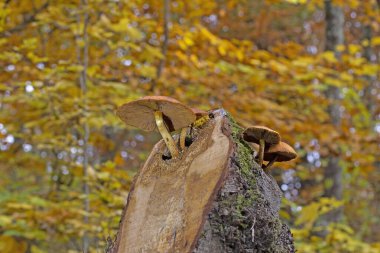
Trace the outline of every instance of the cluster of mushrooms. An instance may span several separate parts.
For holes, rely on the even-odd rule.
[[[131,102],[124,104],[117,109],[117,116],[128,125],[136,127],[146,131],[159,131],[169,151],[172,158],[178,157],[181,151],[185,150],[185,141],[188,131],[192,131],[193,127],[201,125],[213,116],[205,111],[194,108],[191,108],[172,98],[163,96],[146,96]],[[259,144],[257,160],[260,166],[263,166],[263,161],[269,161],[264,167],[265,169],[269,168],[274,162],[287,161],[294,159],[297,156],[293,148],[281,141],[280,135],[275,131],[262,126],[253,126],[246,129],[243,133],[243,139],[248,142]],[[178,147],[170,132],[180,130],[179,141]]]
[[[256,159],[258,164],[264,168],[262,169],[267,169],[271,167],[274,162],[280,162],[293,160],[297,157],[297,153],[295,151],[291,146],[286,143],[281,141],[281,137],[279,133],[271,129],[264,126],[249,126],[243,133],[243,139],[248,142],[252,143],[254,147],[258,152]],[[263,161],[269,162],[265,165],[263,165]]]

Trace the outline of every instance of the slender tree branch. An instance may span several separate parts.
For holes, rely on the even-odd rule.
[[[85,116],[88,109],[87,106],[87,100],[86,96],[87,90],[87,82],[88,56],[88,49],[89,45],[88,38],[88,29],[89,17],[87,9],[88,5],[87,0],[81,0],[80,7],[81,11],[83,11],[83,25],[82,38],[84,43],[82,55],[79,51],[79,57],[81,61],[83,68],[80,75],[80,86],[82,94],[83,106],[84,114]],[[83,125],[83,175],[84,179],[83,184],[83,192],[85,196],[84,201],[84,209],[86,213],[84,217],[84,223],[87,224],[89,223],[89,219],[88,214],[90,210],[90,206],[89,197],[90,190],[89,186],[87,182],[89,161],[88,156],[88,141],[90,133],[89,127],[87,122],[84,122]],[[89,251],[89,238],[86,230],[83,236],[83,252],[86,253]]]

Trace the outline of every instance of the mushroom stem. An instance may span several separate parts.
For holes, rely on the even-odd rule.
[[[259,151],[258,158],[259,158],[258,162],[260,166],[262,166],[264,154],[265,146],[265,141],[264,139],[260,139]]]
[[[269,169],[274,163],[275,162],[277,161],[278,157],[278,156],[277,154],[274,158],[274,159],[271,160],[265,167],[265,169]]]
[[[180,146],[181,150],[184,150],[185,148],[185,141],[187,132],[187,128],[186,127],[181,129],[180,137],[179,142],[180,140]]]
[[[170,152],[172,157],[174,158],[178,156],[179,154],[178,148],[177,147],[172,137],[168,131],[164,123],[161,111],[155,111],[154,114],[157,127]]]

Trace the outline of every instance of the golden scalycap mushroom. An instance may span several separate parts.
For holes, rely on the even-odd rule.
[[[198,119],[204,116],[207,116],[208,114],[209,113],[205,111],[197,108],[191,108],[191,109],[196,116],[196,119]]]
[[[264,159],[265,161],[269,161],[276,160],[277,162],[288,161],[295,159],[297,157],[297,153],[296,152],[291,146],[284,142],[279,142],[281,143],[271,146],[264,154]]]
[[[261,167],[262,166],[264,151],[266,147],[267,144],[275,144],[279,143],[281,138],[280,137],[279,133],[271,129],[264,126],[251,126],[246,129],[243,133],[243,138],[245,141],[254,143],[258,143],[260,146],[258,154],[258,163]]]
[[[163,96],[147,96],[142,98],[125,104],[119,107],[116,114],[127,124],[148,131],[158,130],[166,144],[172,157],[175,158],[179,155],[179,151],[172,137],[169,132],[186,127],[194,121],[195,121],[196,117],[192,110],[187,106],[172,98]]]
[[[128,125],[133,126],[148,131],[153,131],[158,130],[156,125],[154,113],[156,111],[162,111],[164,122],[170,132],[183,128],[195,121],[196,117],[191,108],[172,98],[164,96],[146,96],[134,101],[124,104],[117,109],[117,115]]]
[[[277,144],[280,142],[281,138],[278,132],[275,131],[267,127],[263,126],[251,126],[246,129],[243,133],[243,139],[248,142],[257,143],[259,144],[261,139],[262,139],[268,144]]]
[[[257,152],[259,151],[259,145],[255,143],[250,143],[251,147]]]

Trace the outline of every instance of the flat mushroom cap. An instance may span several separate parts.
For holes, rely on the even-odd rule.
[[[196,119],[198,119],[204,116],[208,115],[208,112],[205,111],[197,108],[191,108],[191,109],[196,116]]]
[[[266,144],[277,144],[280,142],[281,138],[278,132],[275,131],[267,127],[263,126],[251,126],[246,129],[243,133],[243,139],[248,142],[259,143],[260,139],[264,139]]]
[[[276,161],[280,162],[285,161],[289,161],[294,159],[297,157],[297,153],[295,151],[291,146],[284,142],[279,142],[281,143],[271,146],[264,154],[264,159],[265,161],[269,161],[273,160],[276,156],[278,156]]]
[[[154,113],[156,111],[161,111],[163,115],[163,119],[170,133],[171,132],[186,127],[195,121],[196,117],[193,111],[187,106],[172,98],[164,96],[146,96],[134,101],[124,104],[118,108],[116,113],[122,121],[123,120],[127,125],[133,126],[148,131],[158,131],[155,120]]]

